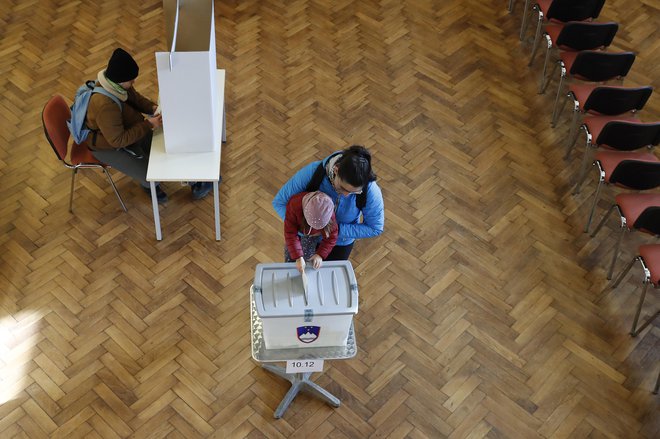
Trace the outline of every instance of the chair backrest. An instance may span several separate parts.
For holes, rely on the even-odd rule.
[[[613,171],[608,182],[615,184],[634,190],[646,190],[660,187],[660,162],[650,162],[635,160],[622,160]]]
[[[618,121],[611,121],[605,125],[596,140],[596,145],[605,145],[618,150],[631,151],[645,146],[658,145],[660,142],[660,122],[646,123]]]
[[[547,18],[563,22],[574,21],[580,21],[597,18],[599,15],[606,0],[553,0],[547,11]]]
[[[607,47],[611,44],[618,30],[618,24],[614,22],[601,23],[589,22],[570,22],[565,25],[558,36],[555,44],[559,47],[569,48],[576,51],[597,49]]]
[[[650,207],[647,207],[640,215],[635,222],[633,226],[636,229],[650,233],[654,235],[660,235],[660,206],[654,206]]]
[[[571,67],[570,72],[571,75],[580,79],[597,82],[626,77],[635,59],[635,54],[632,52],[620,52],[616,53],[597,51],[581,51],[577,55]]]
[[[626,87],[621,87],[601,86],[593,89],[583,106],[584,111],[591,111],[606,115],[614,115],[623,114],[628,112],[641,110],[645,105],[652,93],[653,88],[650,86],[630,88]]]
[[[59,160],[65,161],[67,154],[70,135],[66,122],[70,117],[70,109],[63,97],[60,95],[55,95],[48,100],[42,112],[42,123],[44,128],[44,132],[47,139]]]

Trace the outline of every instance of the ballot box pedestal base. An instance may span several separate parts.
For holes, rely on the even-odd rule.
[[[274,349],[266,349],[263,337],[263,324],[256,310],[252,287],[250,291],[251,317],[251,338],[252,356],[254,360],[260,363],[265,370],[290,382],[291,387],[278,406],[274,413],[274,418],[280,419],[300,391],[304,391],[311,395],[320,399],[334,407],[339,407],[341,403],[339,399],[326,390],[310,380],[312,372],[292,373],[286,373],[286,369],[269,363],[276,362],[285,362],[291,360],[309,360],[313,359],[320,360],[346,359],[353,358],[357,352],[356,337],[353,322],[350,327],[347,344],[343,346],[308,348]]]
[[[310,380],[312,372],[287,374],[284,368],[278,366],[267,364],[262,364],[262,367],[275,375],[287,380],[291,383],[291,387],[278,406],[274,413],[274,417],[279,420],[300,391],[305,391],[309,394],[322,400],[335,408],[339,407],[341,403],[339,399],[326,390]]]

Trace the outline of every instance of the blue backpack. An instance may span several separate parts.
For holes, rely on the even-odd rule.
[[[91,131],[86,125],[85,121],[90,99],[93,93],[100,93],[112,99],[119,107],[122,112],[122,102],[115,96],[98,85],[97,87],[95,82],[90,80],[80,87],[77,90],[71,110],[71,119],[67,120],[67,125],[75,143],[80,144],[86,141]]]

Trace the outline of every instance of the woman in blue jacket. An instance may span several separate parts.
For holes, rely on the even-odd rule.
[[[376,182],[376,176],[371,169],[371,156],[368,150],[362,146],[354,145],[347,149],[333,154],[323,160],[311,163],[300,170],[279,190],[272,203],[279,216],[284,220],[288,200],[297,193],[319,190],[330,196],[335,204],[335,214],[339,229],[336,245],[326,260],[347,260],[350,255],[355,239],[374,237],[382,234],[384,226],[384,205],[381,191]]]

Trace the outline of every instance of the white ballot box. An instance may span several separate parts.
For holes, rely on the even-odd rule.
[[[302,275],[298,272],[294,263],[273,263],[257,265],[253,287],[256,310],[263,323],[263,336],[266,349],[277,349],[340,346],[346,345],[353,316],[358,312],[358,292],[357,283],[353,269],[349,261],[327,261],[318,271],[308,266],[305,270],[307,281],[307,293],[303,285]]]

